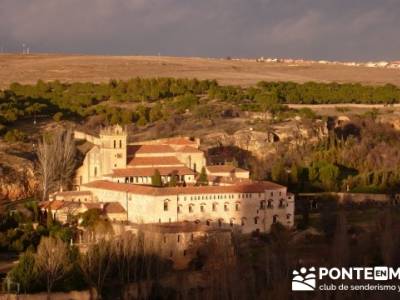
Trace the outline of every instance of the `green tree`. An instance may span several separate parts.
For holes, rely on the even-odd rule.
[[[25,293],[31,292],[33,289],[38,275],[36,271],[35,260],[35,254],[28,250],[20,256],[18,263],[9,273],[9,277],[12,281],[20,284],[21,290]]]
[[[53,120],[57,122],[60,122],[61,121],[63,117],[63,113],[62,112],[58,112],[53,115]]]
[[[339,168],[336,166],[332,164],[327,164],[320,168],[319,175],[320,180],[324,188],[329,191],[333,191],[337,189],[338,183],[338,179],[340,172]]]
[[[273,165],[271,171],[271,177],[273,181],[284,184],[285,183],[287,183],[287,173],[285,169],[285,166],[282,160],[277,160]]]
[[[154,172],[154,173],[151,179],[152,179],[152,185],[157,187],[161,187],[162,185],[162,179],[160,173],[158,169],[157,168]]]
[[[276,93],[272,92],[264,93],[263,93],[256,95],[255,99],[259,106],[261,110],[262,111],[266,113],[269,112],[274,117],[276,113],[280,111],[283,107],[282,105],[278,103],[278,98]]]
[[[87,228],[94,228],[97,222],[100,220],[101,216],[101,210],[96,208],[92,208],[82,213],[81,218],[81,225]]]
[[[4,140],[10,143],[21,142],[25,140],[26,138],[26,134],[23,132],[17,129],[12,129],[7,132],[4,137]]]
[[[152,107],[149,113],[149,116],[150,122],[154,122],[160,120],[162,118],[163,118],[162,106],[159,104],[157,104],[153,107]]]
[[[197,181],[197,184],[202,185],[208,185],[208,178],[205,167],[203,166],[201,170],[200,174]]]
[[[298,183],[299,177],[299,170],[298,166],[294,163],[293,162],[291,167],[290,174],[290,183],[294,185],[296,185]]]
[[[177,186],[178,182],[178,177],[180,176],[176,173],[178,172],[173,172],[171,175],[171,180],[170,178],[169,186],[173,187]]]

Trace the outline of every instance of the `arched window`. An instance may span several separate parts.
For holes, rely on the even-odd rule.
[[[213,203],[212,205],[212,209],[214,212],[217,211],[217,204],[219,203]]]
[[[273,201],[274,200],[270,199],[269,198],[267,207],[269,208],[273,208]]]
[[[113,144],[114,148],[116,148],[116,140],[114,140],[113,142],[114,146]]]
[[[284,206],[284,199],[280,199],[279,202],[279,208],[283,208]]]
[[[244,226],[246,221],[248,220],[244,217],[241,219],[241,226]]]
[[[194,208],[194,204],[189,204],[189,213],[193,213]]]
[[[265,209],[266,203],[265,199],[264,201],[263,199],[260,203],[260,209]]]
[[[180,240],[180,235],[178,233],[177,237],[177,241],[179,244]]]
[[[164,200],[164,211],[168,211],[169,207],[169,202],[168,204],[169,200]]]
[[[178,213],[181,213],[182,209],[182,205],[178,205],[177,210]]]
[[[235,206],[235,210],[238,211],[240,210],[240,203],[236,203]]]
[[[203,202],[200,206],[200,210],[201,212],[205,212],[205,205]]]
[[[119,148],[122,148],[122,140],[119,140]]]
[[[274,215],[273,218],[273,224],[276,224],[278,221],[278,215]]]
[[[211,220],[207,220],[206,223],[207,226],[210,226],[211,224]]]
[[[254,224],[257,225],[258,223],[258,221],[259,217],[255,217],[254,220]]]
[[[236,218],[231,218],[230,221],[230,226],[233,227],[235,219]]]
[[[287,214],[286,216],[287,220],[290,220],[291,218],[291,214]]]
[[[229,211],[229,203],[225,203],[224,206],[224,211]]]
[[[223,219],[218,219],[218,223],[219,227],[221,227],[223,222]]]

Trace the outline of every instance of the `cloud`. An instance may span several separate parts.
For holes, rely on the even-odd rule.
[[[395,38],[400,24],[400,7],[397,0],[259,0],[70,0],[0,0],[0,45],[12,51],[19,51],[22,43],[27,43],[33,51],[50,52],[70,52],[120,54],[150,54],[212,56],[281,56],[335,59],[398,59],[400,40]]]

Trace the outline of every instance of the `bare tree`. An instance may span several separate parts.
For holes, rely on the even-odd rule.
[[[334,266],[347,266],[349,262],[350,253],[349,244],[349,239],[347,229],[347,220],[344,212],[342,210],[338,215],[337,220],[332,247],[332,261]]]
[[[59,166],[58,170],[59,184],[60,188],[64,188],[64,186],[69,185],[75,170],[76,162],[75,158],[76,156],[76,150],[73,133],[71,130],[67,130],[56,135],[56,144],[59,148],[57,152],[61,155],[59,155],[59,163],[58,161]]]
[[[55,282],[60,279],[65,275],[68,270],[70,265],[68,253],[68,248],[66,244],[61,240],[57,238],[49,237],[43,237],[38,247],[36,257],[36,266],[39,274],[44,274],[46,279],[47,295],[47,299],[50,299],[50,294]]]
[[[136,279],[135,277],[136,265],[135,263],[140,251],[140,242],[136,236],[129,232],[123,232],[119,238],[114,241],[113,245],[113,249],[115,257],[115,261],[118,269],[118,274],[120,277],[120,283],[124,286]]]
[[[381,235],[381,244],[380,242],[381,249],[381,253],[384,263],[389,266],[393,265],[397,247],[396,246],[396,236],[394,232],[393,220],[391,211],[386,210],[383,216],[383,222],[380,235]]]
[[[87,253],[81,256],[79,262],[79,266],[89,285],[95,289],[97,293],[97,298],[100,299],[102,298],[102,294],[104,287],[105,282],[110,272],[112,264],[113,255],[112,246],[111,242],[104,239],[102,239],[95,243],[90,245],[87,251]]]
[[[38,145],[37,151],[37,155],[39,167],[39,171],[40,181],[42,193],[42,199],[44,202],[47,198],[49,191],[55,187],[56,183],[57,162],[54,158],[55,151],[54,150],[54,146],[48,142],[43,139]]]
[[[75,158],[76,154],[76,150],[72,130],[60,130],[48,137],[43,137],[41,141],[38,144],[37,150],[38,166],[41,184],[42,194],[42,200],[46,200],[49,192],[57,188],[62,188],[70,183],[75,170],[76,162]]]

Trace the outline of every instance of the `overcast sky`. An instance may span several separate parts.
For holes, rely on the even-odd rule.
[[[22,43],[26,43],[33,52],[53,52],[107,54],[135,54],[187,56],[222,57],[228,56],[239,57],[285,57],[351,60],[400,60],[400,0],[0,0],[0,47],[5,51],[22,51]]]

